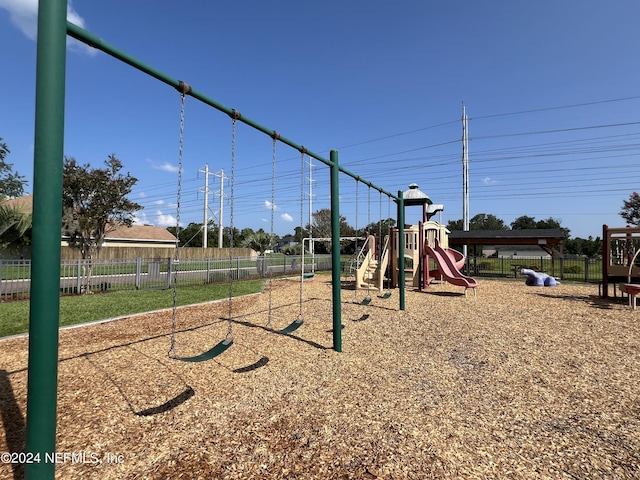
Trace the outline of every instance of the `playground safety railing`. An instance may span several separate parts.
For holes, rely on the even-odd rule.
[[[76,294],[85,290],[98,291],[161,289],[170,288],[175,274],[179,286],[198,285],[228,281],[230,276],[235,280],[273,276],[299,275],[301,268],[301,256],[287,255],[267,255],[250,257],[195,259],[182,259],[176,262],[173,258],[143,258],[98,260],[100,259],[87,259],[65,260],[61,261],[60,290],[61,294]],[[24,299],[29,297],[31,277],[31,260],[0,260],[0,301]],[[314,271],[331,271],[331,255],[314,255],[315,258],[305,257],[305,271],[310,271],[314,261]]]

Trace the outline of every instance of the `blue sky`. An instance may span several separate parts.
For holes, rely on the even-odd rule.
[[[640,16],[640,2],[581,0],[523,2],[332,0],[320,2],[247,0],[234,2],[196,0],[181,4],[164,0],[103,2],[76,0],[70,3],[70,20],[145,63],[192,86],[200,92],[327,158],[332,147],[339,150],[340,164],[394,194],[416,181],[435,203],[444,204],[443,222],[462,218],[461,107],[463,101],[469,117],[470,215],[493,214],[510,224],[516,217],[557,218],[576,237],[600,236],[603,224],[624,226],[619,213],[623,200],[640,187],[640,57],[637,52],[637,20]],[[122,160],[126,170],[139,179],[131,198],[145,207],[137,220],[156,225],[175,226],[180,102],[177,91],[101,53],[70,41],[67,56],[65,154],[97,167],[112,153]],[[282,144],[277,145],[275,205],[271,210],[272,143],[270,138],[239,123],[236,130],[236,157],[234,187],[234,226],[269,230],[272,210],[275,232],[283,236],[308,217],[309,170],[302,175],[300,153]],[[12,150],[7,160],[32,183],[37,0],[0,0],[0,52],[2,56],[0,135]],[[181,223],[203,221],[204,177],[199,171],[208,163],[210,171],[231,173],[231,121],[226,115],[187,97],[181,205]],[[361,184],[356,198],[354,179],[341,178],[341,211],[351,225],[364,226],[394,208]],[[313,210],[329,207],[329,169],[314,160],[313,177]],[[407,222],[416,223],[419,210],[407,210]],[[226,199],[224,225],[229,225],[230,202]],[[210,190],[218,192],[219,180],[210,176]],[[216,211],[220,199],[210,194],[209,205]],[[305,179],[301,211],[301,175]],[[226,179],[225,195],[232,193]]]

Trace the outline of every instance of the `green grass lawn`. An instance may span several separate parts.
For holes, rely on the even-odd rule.
[[[120,291],[101,293],[92,295],[64,296],[60,298],[60,325],[64,326],[105,319],[125,315],[173,307],[173,289],[168,290],[154,290]],[[0,303],[0,337],[28,332],[29,310],[29,300]],[[207,285],[183,287],[178,290],[177,299],[177,305],[186,305],[227,298],[229,293],[229,284],[224,284]],[[259,279],[233,283],[233,296],[239,296],[260,292],[265,280]]]

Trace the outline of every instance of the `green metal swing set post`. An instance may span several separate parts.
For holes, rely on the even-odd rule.
[[[339,175],[338,152],[335,150],[331,150],[330,155],[331,166],[330,167],[331,211],[331,235],[334,240],[331,245],[332,261],[332,293],[333,315],[333,347],[335,351],[342,352],[342,345],[341,298],[341,283],[340,260],[340,241],[334,241],[340,238],[339,188]]]
[[[25,464],[25,479],[53,479],[55,474],[55,463],[47,460],[55,452],[57,398],[59,305],[60,253],[60,230],[62,215],[62,197],[66,52],[66,24],[67,0],[39,1],[38,17],[35,127],[34,148],[32,270],[31,275],[29,325],[29,342],[26,426],[26,452],[40,461]]]
[[[405,241],[404,225],[405,225],[404,205],[403,192],[399,189],[397,199],[398,236],[398,276],[399,298],[399,308],[401,311],[405,310],[405,272],[404,263]]]

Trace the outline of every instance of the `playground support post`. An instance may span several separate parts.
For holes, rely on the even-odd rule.
[[[38,18],[34,154],[32,267],[29,322],[29,343],[26,427],[26,452],[40,457],[43,461],[25,465],[25,479],[53,479],[55,475],[55,463],[44,461],[45,455],[51,455],[55,452],[57,397],[60,258],[60,231],[62,212],[62,190],[64,142],[64,120],[66,53],[66,28],[67,0],[39,1]]]
[[[332,256],[332,294],[333,316],[333,347],[336,352],[342,352],[341,296],[340,248],[340,224],[339,201],[339,177],[340,173],[338,161],[338,154],[337,150],[330,150],[330,157],[331,164],[330,171],[331,207],[331,236],[333,240],[331,248]]]
[[[404,228],[405,222],[403,193],[400,189],[398,192],[397,212],[398,224],[398,276],[399,298],[399,308],[401,311],[405,310],[405,261],[404,257],[405,247],[405,235]]]

